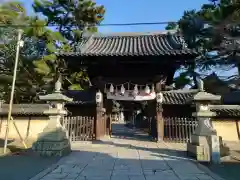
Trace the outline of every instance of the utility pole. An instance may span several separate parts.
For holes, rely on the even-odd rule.
[[[19,59],[19,55],[20,47],[23,47],[23,41],[21,41],[21,36],[22,38],[23,31],[22,29],[18,29],[18,34],[17,43],[16,52],[15,61],[13,77],[12,84],[10,99],[8,113],[7,123],[5,136],[4,147],[4,154],[6,154],[8,141],[9,126],[11,118],[13,101],[15,88],[16,77],[18,64]]]

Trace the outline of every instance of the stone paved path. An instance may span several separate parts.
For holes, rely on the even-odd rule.
[[[72,180],[214,180],[214,179],[201,170],[192,162],[184,158],[179,156],[174,152],[167,148],[165,144],[161,143],[157,144],[152,142],[141,140],[135,140],[134,138],[126,139],[118,137],[113,137],[113,138],[105,140],[101,142],[90,144],[76,143],[72,145],[73,152],[68,156],[64,158],[59,162],[57,167],[42,177],[36,177],[31,180],[53,180],[57,179]]]

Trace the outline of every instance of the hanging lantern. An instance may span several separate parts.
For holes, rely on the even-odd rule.
[[[99,90],[96,94],[96,103],[101,103],[103,99],[102,94]]]
[[[157,103],[162,103],[163,101],[163,94],[160,92],[156,94],[156,99]]]
[[[134,86],[133,94],[135,97],[138,93],[138,89],[137,85]]]
[[[121,87],[120,93],[123,95],[125,93],[125,89],[123,85]]]
[[[109,91],[110,93],[114,93],[114,86],[111,84]]]
[[[150,94],[150,89],[148,85],[146,85],[145,89],[145,93],[148,94]]]

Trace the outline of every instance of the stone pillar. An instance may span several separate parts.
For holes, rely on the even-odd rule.
[[[159,93],[156,93],[156,123],[157,135],[156,139],[157,137],[157,142],[163,141],[164,135],[164,120],[162,114],[163,110],[162,106],[163,96],[161,92],[157,92]]]
[[[102,120],[103,116],[103,111],[102,113],[103,105],[103,96],[101,92],[99,90],[96,94],[96,132],[95,130],[96,134],[96,140],[100,140],[103,134]]]
[[[203,91],[203,86],[201,83],[200,87],[200,91],[193,97],[193,101],[195,101],[196,107],[196,112],[193,113],[193,116],[197,118],[198,124],[198,125],[194,133],[192,134],[190,143],[187,144],[187,151],[188,155],[194,157],[199,161],[203,161],[207,162],[214,161],[220,161],[220,139],[217,135],[216,131],[214,130],[212,126],[211,119],[216,114],[213,112],[211,112],[209,106],[211,102],[215,101],[219,101],[221,97]],[[218,158],[212,156],[212,154],[218,154]],[[217,136],[217,141],[213,143],[212,139],[216,139]]]
[[[46,101],[50,102],[51,104],[50,108],[46,111],[43,113],[49,116],[49,121],[47,125],[44,129],[42,133],[40,133],[38,137],[36,142],[33,144],[32,149],[36,152],[40,154],[42,156],[62,156],[69,153],[71,150],[70,143],[66,129],[61,125],[61,120],[67,113],[67,112],[64,108],[64,102],[68,101],[72,101],[73,100],[65,96],[60,93],[61,86],[61,82],[59,80],[55,85],[55,91],[51,94],[46,95],[44,96],[40,96],[40,99]]]

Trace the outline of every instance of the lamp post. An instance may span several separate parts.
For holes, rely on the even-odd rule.
[[[12,86],[10,98],[9,107],[7,122],[6,133],[5,133],[4,150],[4,154],[6,153],[8,140],[9,126],[10,121],[12,112],[12,107],[14,94],[16,79],[17,70],[19,58],[20,47],[23,47],[23,41],[21,41],[21,39],[23,31],[22,29],[18,29],[18,34],[16,50],[15,62],[13,75]]]

